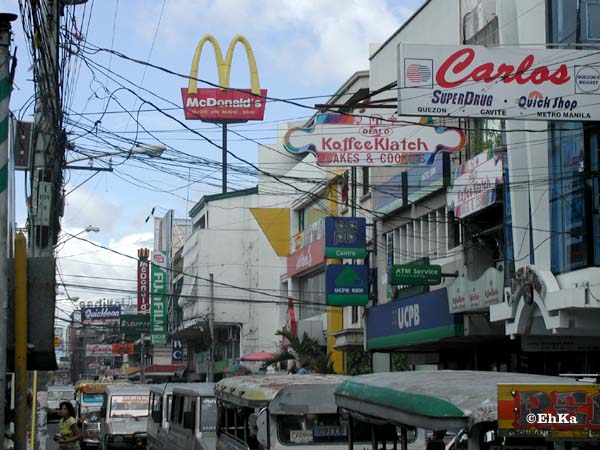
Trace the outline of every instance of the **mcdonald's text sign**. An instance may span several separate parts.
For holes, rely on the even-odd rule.
[[[195,52],[190,73],[188,87],[181,89],[185,115],[186,120],[201,120],[211,122],[242,122],[250,120],[264,120],[266,89],[260,89],[257,67],[253,52],[247,40],[242,36],[235,36],[231,42],[224,59],[218,41],[211,35],[206,35],[200,41]],[[219,80],[218,87],[212,88],[197,88],[198,67],[203,47],[206,42],[212,44],[216,58]],[[244,46],[248,60],[251,84],[251,89],[237,89],[229,87],[232,60],[235,46],[239,42]]]

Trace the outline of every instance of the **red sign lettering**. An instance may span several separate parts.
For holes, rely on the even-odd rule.
[[[553,72],[546,66],[542,65],[532,69],[534,62],[534,56],[530,54],[526,56],[516,68],[512,65],[502,63],[497,66],[492,62],[488,62],[472,67],[475,56],[475,50],[471,48],[464,48],[455,52],[444,61],[436,73],[436,81],[439,86],[445,88],[453,88],[470,81],[477,82],[492,83],[499,79],[506,84],[514,82],[521,85],[529,83],[539,85],[548,82],[557,85],[563,85],[571,79],[566,65],[562,64]]]

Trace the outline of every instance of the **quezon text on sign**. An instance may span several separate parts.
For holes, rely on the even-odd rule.
[[[597,106],[600,89],[600,56],[597,51],[579,50],[457,46],[401,44],[399,50],[398,110],[401,115],[504,118],[509,119],[595,121],[600,120],[600,110]]]

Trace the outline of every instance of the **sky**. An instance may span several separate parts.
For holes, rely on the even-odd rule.
[[[79,297],[81,301],[128,297],[134,294],[93,289],[88,286],[134,291],[137,248],[152,246],[153,216],[161,217],[171,208],[179,219],[204,195],[221,192],[221,129],[214,125],[184,119],[179,90],[186,85],[196,45],[205,34],[213,34],[225,53],[231,39],[239,33],[248,39],[256,57],[261,85],[272,99],[292,99],[305,108],[280,101],[267,102],[264,121],[230,126],[228,149],[245,161],[257,162],[257,143],[275,144],[277,123],[310,118],[315,104],[324,103],[355,71],[368,69],[369,43],[384,43],[424,1],[416,0],[90,0],[85,4],[69,8],[65,21],[73,37],[62,51],[71,55],[65,77],[64,90],[65,128],[74,150],[68,153],[67,161],[87,155],[128,150],[136,145],[162,144],[167,147],[162,159],[151,160],[138,154],[127,159],[125,153],[112,157],[113,172],[66,171],[66,208],[62,223],[63,230],[102,247],[63,234],[57,253],[60,276],[65,283],[78,286],[59,289],[59,298]],[[33,120],[31,58],[20,18],[12,24],[18,61],[10,108],[22,120]],[[239,45],[233,59],[231,87],[248,88],[250,81],[244,52]],[[204,46],[198,78],[218,83],[214,55],[210,46]],[[17,174],[17,225],[24,226],[26,218],[23,173]],[[229,190],[254,186],[257,180],[251,176],[229,171]],[[18,0],[0,0],[0,12],[20,13]],[[108,156],[92,160],[95,167],[108,167]],[[69,311],[74,306],[67,300],[58,302],[60,308]],[[228,163],[243,169],[249,166],[230,157]],[[87,225],[100,228],[100,232],[83,232]],[[77,165],[90,165],[85,160]]]

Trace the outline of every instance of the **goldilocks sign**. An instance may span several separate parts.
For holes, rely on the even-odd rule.
[[[207,34],[200,41],[195,50],[189,80],[188,87],[181,89],[184,107],[185,117],[188,120],[198,119],[203,121],[220,123],[235,122],[244,122],[250,120],[263,120],[267,90],[260,88],[257,65],[252,49],[246,39],[239,35],[235,36],[231,42],[224,59],[218,41],[211,35]],[[251,89],[234,89],[229,87],[232,60],[235,46],[239,41],[245,48],[250,71]],[[213,45],[218,72],[218,88],[197,88],[199,62],[203,47],[206,41]]]

